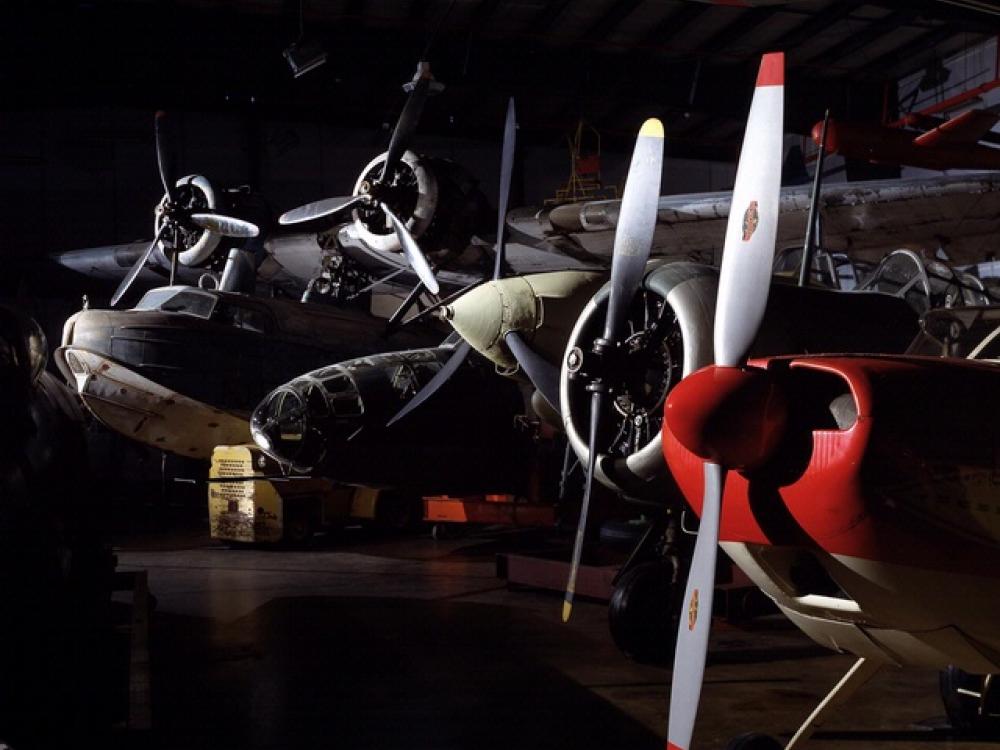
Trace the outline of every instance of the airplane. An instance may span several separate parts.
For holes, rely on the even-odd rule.
[[[1000,148],[983,143],[997,141],[991,130],[1000,119],[1000,115],[990,110],[969,108],[948,119],[917,113],[908,115],[896,122],[884,125],[871,123],[830,120],[824,145],[821,122],[816,123],[810,134],[815,143],[829,154],[839,154],[845,157],[878,163],[909,166],[935,170],[964,169],[973,170],[1000,169]]]
[[[408,490],[420,495],[463,495],[483,492],[525,494],[527,453],[531,443],[530,431],[516,429],[523,410],[523,397],[515,382],[497,377],[490,363],[478,358],[466,358],[437,395],[437,410],[421,410],[386,430],[386,421],[444,369],[459,344],[455,334],[441,346],[367,356],[333,364],[299,376],[265,396],[250,418],[254,443],[294,473],[325,477],[341,483]],[[447,414],[447,428],[442,430],[442,413]]]
[[[714,361],[681,381],[666,398],[662,445],[670,470],[700,522],[678,627],[670,700],[667,748],[680,750],[691,748],[707,652],[718,546],[722,548],[796,626],[820,644],[859,658],[786,744],[754,732],[732,741],[731,750],[798,748],[837,707],[886,665],[943,669],[946,707],[956,725],[981,728],[995,721],[996,697],[990,676],[1000,672],[997,583],[989,564],[997,552],[994,408],[999,378],[994,308],[933,312],[913,349],[907,354],[816,354],[755,358],[748,354],[761,327],[769,297],[776,236],[783,76],[776,53],[763,58],[740,161],[733,203],[755,208],[757,228],[748,237],[736,213],[728,224],[714,324]],[[989,332],[973,347],[958,340],[972,329]]]
[[[214,447],[249,442],[249,413],[264,394],[297,374],[334,360],[383,351],[389,346],[403,349],[425,346],[440,340],[441,334],[428,325],[409,326],[386,340],[386,321],[357,306],[321,305],[238,293],[239,257],[229,262],[220,290],[176,285],[151,289],[132,309],[114,310],[85,309],[72,315],[64,326],[61,346],[54,352],[58,369],[79,394],[87,409],[105,426],[150,447],[190,458],[208,460]],[[254,270],[243,267],[242,279],[252,281]]]
[[[432,77],[428,63],[422,61],[413,80],[404,87],[410,94],[393,132],[388,152],[376,157],[363,168],[350,197],[326,199],[319,204],[336,203],[343,211],[322,211],[314,204],[284,213],[276,224],[269,203],[248,188],[220,189],[202,174],[175,179],[176,145],[165,113],[158,112],[155,119],[157,161],[165,195],[156,208],[153,243],[139,242],[56,253],[49,257],[59,265],[99,281],[120,282],[113,299],[116,303],[136,279],[160,284],[165,277],[185,283],[217,284],[229,250],[240,247],[257,270],[261,287],[279,289],[288,296],[299,297],[308,289],[319,294],[342,289],[354,290],[383,275],[415,274],[435,294],[438,282],[459,286],[479,279],[487,259],[473,240],[489,213],[488,202],[472,176],[451,160],[416,154],[407,149],[426,97],[442,88]],[[414,238],[419,236],[436,264],[448,257],[451,268],[433,272]],[[394,176],[392,184],[383,185],[386,164]],[[239,246],[222,239],[227,236],[249,241]],[[347,217],[345,204],[355,212]],[[223,211],[232,216],[214,215]]]

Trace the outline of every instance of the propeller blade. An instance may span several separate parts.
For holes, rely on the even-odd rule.
[[[195,213],[190,216],[191,222],[200,227],[228,237],[239,238],[252,238],[259,235],[259,228],[251,222],[236,218],[214,213]]]
[[[657,216],[663,156],[664,136],[662,122],[652,117],[644,123],[637,138],[621,204],[612,257],[611,286],[603,339],[612,342],[617,340],[626,312],[634,297],[649,257]]]
[[[439,293],[440,288],[427,260],[423,253],[405,225],[385,203],[380,203],[381,208],[391,222],[409,264],[428,291],[435,295]]]
[[[686,613],[682,613],[675,650],[670,697],[668,735],[667,747],[673,750],[687,750],[690,746],[701,693],[712,615],[722,496],[725,477],[722,467],[711,463],[704,463],[704,500],[696,542],[685,592]]]
[[[714,333],[715,366],[734,367],[741,365],[761,325],[769,291],[779,209],[783,132],[784,53],[769,53],[762,58],[739,161],[721,264]],[[679,624],[671,688],[667,747],[673,750],[689,750],[702,688],[710,627],[725,471],[724,467],[708,462],[704,463],[704,491],[700,525],[685,592],[688,616]]]
[[[537,354],[517,331],[509,331],[505,336],[505,342],[520,366],[535,387],[556,413],[560,413],[559,390],[559,370]]]
[[[435,393],[449,379],[465,360],[472,347],[467,342],[463,341],[455,347],[454,352],[445,364],[417,394],[387,423],[387,427],[391,426],[416,409]]]
[[[175,157],[176,151],[173,133],[165,112],[161,110],[156,113],[154,121],[154,128],[156,149],[159,172],[162,184],[170,202],[174,202],[176,197],[176,182]]]
[[[763,55],[743,142],[732,199],[721,265],[714,334],[715,364],[721,366],[735,366],[743,360],[755,337],[763,317],[770,285],[779,211],[781,166],[783,143],[784,54],[779,52]]]
[[[321,218],[329,217],[352,208],[366,200],[363,196],[354,196],[349,198],[339,197],[329,198],[304,205],[288,211],[281,215],[278,220],[280,225],[289,225],[303,223]]]
[[[514,99],[510,98],[508,106],[505,124],[501,161],[501,168],[500,187],[498,195],[498,223],[495,253],[495,266],[493,279],[498,280],[500,276],[505,254],[506,219],[512,176],[516,138],[516,117]]]
[[[592,393],[589,446],[586,482],[574,544],[569,577],[565,593],[562,614],[562,621],[567,623],[570,618],[575,595],[575,588],[582,555],[582,551],[590,502],[594,483],[593,478],[596,465],[597,443],[603,406],[603,392],[598,390]]]
[[[159,241],[168,224],[165,222],[156,234],[153,240],[144,253],[140,256],[119,285],[110,301],[110,306],[114,307],[127,291],[148,260]]]
[[[662,122],[652,117],[643,124],[637,138],[622,200],[612,259],[611,288],[603,339],[608,342],[616,342],[628,308],[634,297],[649,257],[657,215],[662,167],[664,136]],[[567,621],[571,615],[594,478],[604,394],[603,388],[595,388],[592,395],[588,465],[586,481],[563,608],[563,622]]]
[[[430,84],[433,79],[428,62],[422,61],[418,63],[416,79],[398,120],[391,137],[380,181],[384,181],[392,175],[398,162],[404,153],[421,116],[422,110],[429,91]]]

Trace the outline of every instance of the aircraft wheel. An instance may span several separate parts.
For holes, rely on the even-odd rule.
[[[726,750],[782,750],[784,746],[780,741],[766,734],[752,732],[742,735],[731,740],[726,746]]]
[[[302,512],[289,515],[284,521],[282,541],[287,545],[296,546],[306,545],[312,538],[316,530],[316,525],[314,520],[310,514]]]
[[[950,666],[939,674],[939,684],[943,703],[949,720],[953,728],[959,731],[979,735],[995,736],[1000,733],[1000,692],[998,688],[996,675],[981,675],[968,673],[954,666]]]
[[[627,572],[616,585],[609,604],[609,624],[612,637],[619,649],[634,661],[647,664],[668,665],[672,663],[676,636],[674,569],[672,565],[663,561],[653,561],[639,564]]]

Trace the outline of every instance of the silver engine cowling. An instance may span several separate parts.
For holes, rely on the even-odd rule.
[[[712,330],[718,273],[710,267],[686,262],[664,264],[655,260],[650,264],[629,316],[630,334],[626,340],[617,378],[611,380],[610,414],[605,417],[606,435],[611,437],[597,457],[595,477],[608,488],[636,497],[662,499],[663,485],[670,480],[663,454],[661,432],[664,402],[667,394],[684,376],[712,362]],[[586,390],[587,380],[576,375],[586,368],[586,353],[603,330],[610,287],[607,283],[588,301],[570,335],[560,369],[560,408],[569,443],[583,466],[587,464],[591,394]]]

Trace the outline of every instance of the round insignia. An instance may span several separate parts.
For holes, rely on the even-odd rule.
[[[689,630],[693,630],[697,622],[699,605],[699,593],[698,589],[694,589],[689,603],[688,614],[688,626]]]
[[[758,203],[756,200],[752,200],[745,211],[743,218],[742,227],[743,234],[741,239],[745,242],[750,240],[754,233],[759,223]]]

